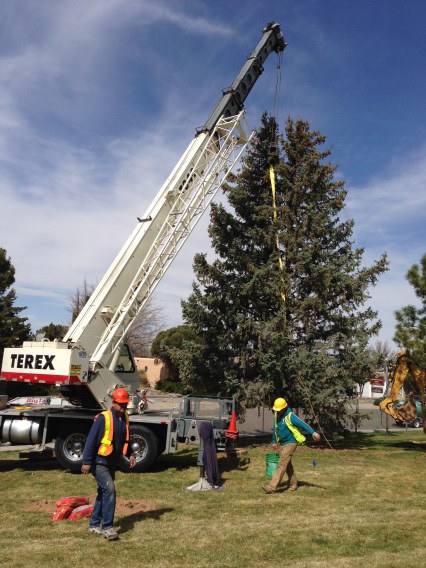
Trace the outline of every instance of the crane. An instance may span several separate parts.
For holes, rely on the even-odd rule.
[[[203,126],[197,129],[194,137],[133,231],[62,340],[24,342],[22,347],[5,349],[0,380],[57,385],[64,397],[77,407],[87,411],[83,419],[79,414],[79,421],[93,418],[93,410],[106,409],[109,405],[111,392],[120,385],[130,390],[132,401],[128,411],[134,416],[133,421],[141,422],[141,399],[138,395],[140,380],[125,340],[129,329],[182,247],[211,201],[222,186],[253,136],[245,117],[244,102],[263,71],[263,64],[271,52],[282,52],[286,45],[279,23],[270,22],[262,31],[262,37],[240,70],[230,87],[224,90],[218,103]],[[49,412],[41,422],[33,411],[30,420],[17,410],[12,416],[1,410],[2,436],[6,441],[55,438],[59,426],[47,426]],[[63,436],[65,445],[56,451],[65,454],[68,448],[81,448],[81,437],[72,442]],[[167,445],[173,447],[172,433],[176,431],[168,424]],[[63,412],[60,417],[55,415],[56,423],[64,422],[69,413]],[[72,414],[73,428],[79,423]],[[181,437],[189,431],[185,425]]]
[[[107,392],[124,380],[115,373],[126,335],[134,320],[156,287],[213,198],[224,182],[252,137],[245,119],[243,103],[263,70],[263,62],[272,51],[283,51],[286,45],[278,23],[270,23],[264,28],[262,38],[243,66],[230,87],[225,92],[203,127],[199,129],[173,170],[107,271],[62,341],[50,343],[28,342],[23,345],[24,352],[14,349],[5,349],[1,379],[52,383],[68,386],[67,392],[78,390],[79,385],[87,385],[99,405],[104,408],[108,400]],[[125,383],[134,391],[138,379],[129,375]],[[71,356],[74,350],[80,351],[76,359]]]

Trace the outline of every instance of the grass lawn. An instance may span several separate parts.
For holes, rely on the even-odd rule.
[[[68,473],[58,468],[55,462],[25,462],[12,452],[0,452],[1,503],[0,508],[0,547],[2,565],[9,567],[95,567],[99,566],[200,567],[288,566],[295,567],[426,567],[425,460],[426,444],[423,432],[409,431],[388,434],[358,434],[338,451],[299,448],[293,461],[301,485],[297,492],[282,491],[268,496],[260,488],[265,482],[265,455],[271,448],[263,443],[244,442],[248,451],[236,464],[221,458],[220,463],[225,489],[223,493],[187,493],[184,489],[198,480],[199,471],[196,465],[196,451],[185,447],[174,456],[161,456],[152,472],[141,474],[117,474],[116,484],[118,497],[129,500],[147,500],[146,512],[132,512],[131,502],[125,512],[115,516],[121,539],[115,542],[108,542],[87,532],[87,521],[52,523],[43,503],[52,502],[68,495],[94,495],[96,486],[93,477]]]

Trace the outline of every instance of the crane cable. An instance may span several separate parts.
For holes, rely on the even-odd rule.
[[[331,443],[328,439],[321,425],[317,415],[315,412],[309,393],[309,392],[304,381],[299,377],[298,379],[305,391],[306,396],[310,406],[312,413],[325,440],[327,444],[330,448],[341,460],[345,461],[345,460],[339,453],[331,444]]]
[[[277,52],[277,71],[274,102],[274,112],[273,116],[274,122],[274,129],[271,136],[271,150],[277,146],[277,119],[279,111],[279,99],[281,84],[281,70],[282,52]],[[305,391],[312,413],[327,444],[330,448],[339,458],[343,460],[343,458],[331,444],[324,432],[313,406],[311,399],[309,395],[309,391],[304,381],[299,377],[298,379]],[[277,227],[276,236],[276,244],[278,256],[278,261],[282,284],[281,297],[283,303],[284,313],[286,312],[286,298],[284,290],[284,263],[282,258],[282,254],[279,237],[279,232]],[[272,196],[273,212],[273,219],[276,224],[278,217],[276,202],[276,178],[272,154],[270,163],[269,172]]]

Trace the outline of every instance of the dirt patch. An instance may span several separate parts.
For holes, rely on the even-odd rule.
[[[127,500],[123,498],[117,498],[116,509],[116,515],[122,516],[135,515],[155,510],[156,506],[153,501],[141,500]],[[56,509],[56,501],[41,500],[37,502],[29,504],[21,509],[32,512],[34,511],[50,515],[51,516]],[[93,505],[96,495],[91,495],[89,498],[89,503]]]
[[[156,505],[153,501],[139,500],[126,500],[122,498],[117,498],[116,513],[118,515],[125,515],[130,514],[134,515],[145,512],[152,511],[156,509]]]

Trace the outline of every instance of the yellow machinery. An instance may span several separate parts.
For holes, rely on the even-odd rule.
[[[426,386],[426,372],[418,366],[405,350],[397,353],[396,363],[391,369],[389,377],[391,388],[389,395],[380,402],[380,409],[390,415],[396,420],[407,422],[412,422],[416,417],[416,406],[414,402],[414,394],[416,394],[421,398],[423,429],[426,434],[425,390]],[[400,407],[395,407],[395,403],[398,393],[403,385],[408,397],[407,403]]]

